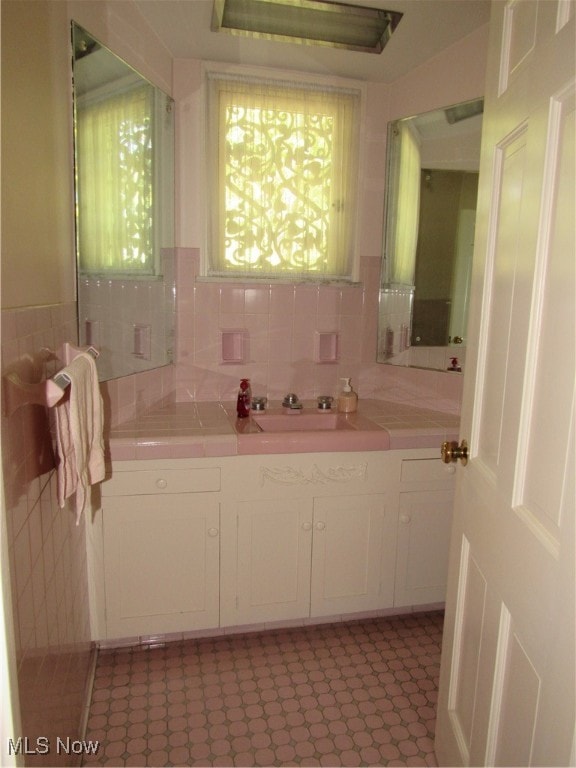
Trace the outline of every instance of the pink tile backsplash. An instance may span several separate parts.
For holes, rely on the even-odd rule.
[[[105,430],[131,419],[137,415],[170,398],[174,394],[174,366],[164,366],[164,367],[103,382],[101,388],[105,410]]]
[[[245,376],[251,378],[253,392],[277,399],[293,389],[300,397],[311,398],[323,394],[337,394],[342,376],[351,376],[360,397],[380,398],[456,412],[460,409],[461,381],[451,380],[447,395],[443,383],[446,373],[396,368],[376,363],[380,259],[362,258],[360,270],[360,284],[343,286],[331,285],[283,285],[265,283],[261,285],[193,280],[199,271],[199,250],[194,248],[177,248],[176,253],[177,295],[177,353],[174,371],[176,401],[228,400],[234,398],[239,379]],[[244,363],[236,365],[222,360],[221,332],[240,328],[246,330],[246,350]],[[330,363],[318,361],[316,335],[323,331],[338,332],[338,359]]]
[[[77,528],[73,511],[69,506],[59,509],[56,496],[56,475],[49,414],[42,406],[22,406],[10,416],[2,415],[2,459],[17,671],[22,731],[33,742],[38,736],[49,737],[54,744],[57,737],[79,739],[85,709],[87,688],[92,665],[84,520]],[[17,372],[26,381],[38,381],[53,373],[50,363],[40,351],[45,346],[56,349],[65,341],[76,342],[76,304],[2,311],[2,373]],[[27,756],[27,765],[65,765],[66,756],[48,755]]]
[[[107,409],[107,422],[113,426],[132,419],[144,410],[172,396],[178,401],[227,401],[235,398],[239,379],[246,376],[251,377],[253,393],[279,399],[289,391],[296,391],[302,398],[312,398],[322,394],[337,395],[342,376],[351,376],[360,397],[392,400],[457,413],[460,408],[462,376],[376,364],[380,259],[362,258],[360,268],[360,284],[351,285],[251,284],[198,280],[200,255],[198,248],[177,248],[175,268],[177,291],[176,338],[176,365],[110,381],[102,386]],[[244,330],[244,362],[235,363],[223,357],[222,332]],[[328,363],[317,360],[317,332],[338,332],[338,359]]]
[[[375,364],[379,274],[379,259],[362,259],[361,272],[362,284],[353,286],[265,285],[226,284],[196,281],[199,267],[199,249],[180,248],[176,250],[177,300],[177,364],[111,380],[102,384],[107,429],[130,420],[151,408],[174,398],[178,401],[229,401],[235,398],[239,379],[245,375],[251,377],[253,392],[275,400],[281,398],[289,391],[296,391],[303,399],[325,394],[337,395],[342,376],[352,376],[354,386],[361,398],[375,398],[455,413],[459,413],[462,389],[462,375]],[[42,346],[56,347],[66,339],[74,338],[76,325],[75,305],[67,307],[44,307],[3,313],[2,358],[5,367],[17,360],[34,360]],[[225,363],[222,358],[222,331],[240,328],[246,330],[244,363]],[[334,362],[318,362],[316,334],[323,331],[338,333],[338,356]],[[12,455],[24,450],[25,441],[12,439]],[[39,490],[31,480],[28,494],[34,499]],[[19,456],[20,476],[26,476],[24,457]],[[36,434],[43,427],[27,425]]]

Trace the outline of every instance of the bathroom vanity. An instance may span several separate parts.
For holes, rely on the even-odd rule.
[[[206,634],[274,625],[411,610],[444,602],[455,467],[441,463],[439,447],[374,450],[123,460],[113,461],[111,478],[101,485],[101,503],[89,529],[89,562],[92,568],[93,638],[110,644],[148,642],[161,634],[174,638],[191,633]]]

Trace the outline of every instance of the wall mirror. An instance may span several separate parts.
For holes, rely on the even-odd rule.
[[[387,142],[387,177],[385,211],[385,226],[379,304],[378,348],[377,362],[460,372],[465,362],[468,304],[475,222],[483,106],[483,99],[477,99],[389,123]]]
[[[100,381],[163,366],[172,362],[175,320],[175,289],[173,235],[174,198],[174,119],[172,99],[144,78],[77,24],[72,24],[75,162],[76,248],[77,257],[79,342],[97,347],[101,353],[97,363]]]

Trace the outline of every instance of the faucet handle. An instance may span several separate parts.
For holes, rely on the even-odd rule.
[[[288,393],[284,398],[283,402],[283,406],[292,409],[301,409],[302,405],[299,401],[299,399],[297,395],[293,393]]]

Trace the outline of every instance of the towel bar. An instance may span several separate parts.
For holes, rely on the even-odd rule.
[[[71,383],[70,378],[64,371],[60,371],[51,378],[37,383],[24,383],[16,373],[6,374],[3,378],[3,385],[4,415],[9,416],[22,406],[29,404],[38,404],[50,407],[55,406],[62,398],[66,389]],[[63,362],[65,367],[79,354],[86,352],[96,359],[100,353],[92,346],[81,348],[65,342],[56,355],[47,349],[50,357],[56,357]]]

